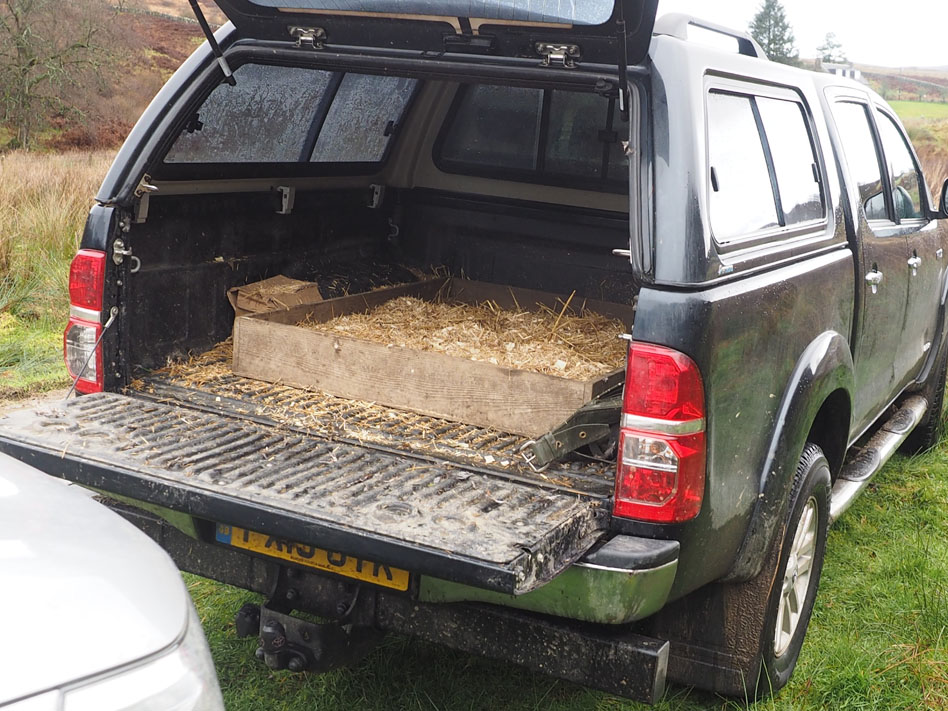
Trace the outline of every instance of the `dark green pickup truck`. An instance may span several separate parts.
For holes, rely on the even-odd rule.
[[[57,476],[95,488],[172,553],[181,568],[267,595],[268,603],[239,611],[238,632],[260,636],[260,655],[271,667],[319,671],[354,661],[389,629],[503,659],[622,695],[654,702],[668,679],[743,697],[777,691],[793,672],[816,595],[828,525],[844,511],[896,449],[928,448],[940,437],[946,364],[946,204],[935,205],[904,130],[887,104],[861,83],[771,63],[750,37],[679,14],[655,20],[657,1],[371,0],[217,0],[231,21],[193,55],[158,95],[122,147],[95,200],[72,272],[65,358],[81,395],[59,406],[12,414],[0,421],[0,448]],[[540,292],[616,304],[629,348],[623,378],[542,438],[237,375],[227,365],[234,317],[227,290],[277,275],[318,283],[325,301],[414,281],[430,267],[516,293]],[[688,40],[695,27],[733,43],[733,52]],[[461,381],[436,395],[459,403],[468,396]],[[304,369],[306,353],[287,352],[284,364]],[[317,625],[293,615],[296,610],[335,620]],[[383,369],[367,361],[360,377],[382,377]]]

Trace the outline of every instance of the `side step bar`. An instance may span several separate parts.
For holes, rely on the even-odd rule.
[[[876,474],[880,470],[919,423],[927,412],[929,405],[926,399],[920,396],[913,396],[905,401],[895,413],[869,440],[855,455],[848,458],[833,488],[830,512],[830,523],[834,522],[847,510]]]

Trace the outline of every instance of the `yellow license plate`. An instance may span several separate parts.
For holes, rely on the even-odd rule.
[[[277,538],[238,527],[218,523],[216,533],[216,540],[221,543],[323,571],[329,572],[401,591],[407,590],[409,583],[409,572],[404,570],[345,554],[325,550],[312,546]]]

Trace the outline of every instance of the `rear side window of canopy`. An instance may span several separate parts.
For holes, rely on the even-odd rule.
[[[270,65],[244,64],[235,71],[236,86],[220,83],[192,116],[165,157],[165,164],[328,163],[378,163],[384,160],[390,142],[417,85],[417,80],[397,77],[355,74]]]

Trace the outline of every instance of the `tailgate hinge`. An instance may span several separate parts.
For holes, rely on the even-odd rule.
[[[575,68],[577,62],[581,57],[581,49],[579,45],[557,43],[537,42],[535,46],[536,51],[543,59],[542,66],[550,66],[566,68]]]
[[[312,49],[323,49],[327,34],[323,28],[313,27],[291,26],[289,29],[289,34],[296,39],[296,47]]]

